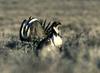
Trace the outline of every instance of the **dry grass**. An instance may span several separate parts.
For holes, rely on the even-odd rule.
[[[28,0],[30,1],[24,0],[0,0],[0,73],[99,73],[100,69],[100,37],[99,39],[100,33],[100,8],[100,4],[99,0]],[[61,28],[64,42],[63,49],[64,49],[64,53],[63,58],[53,64],[44,63],[39,61],[34,55],[33,49],[32,46],[26,43],[22,44],[19,39],[19,30],[20,24],[24,18],[29,18],[27,17],[31,16],[45,19],[52,20],[55,18],[58,18],[62,23],[63,24]]]

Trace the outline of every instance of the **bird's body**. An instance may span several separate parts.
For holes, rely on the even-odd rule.
[[[24,20],[21,26],[20,31],[20,37],[21,41],[29,41],[29,42],[33,40],[35,37],[35,39],[40,38],[44,38],[40,41],[39,42],[39,43],[35,50],[36,55],[42,60],[54,60],[59,58],[57,57],[60,57],[61,50],[62,48],[61,49],[62,45],[62,39],[60,35],[60,33],[58,29],[58,25],[62,24],[58,21],[53,21],[52,23],[50,22],[46,24],[46,20],[44,21],[40,21],[39,19],[33,18],[29,18],[28,20]]]

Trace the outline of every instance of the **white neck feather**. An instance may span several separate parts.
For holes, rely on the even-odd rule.
[[[57,34],[58,32],[59,34],[59,31],[57,27],[53,27],[53,28]]]

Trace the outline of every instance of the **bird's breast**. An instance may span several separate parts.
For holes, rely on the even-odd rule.
[[[62,38],[59,36],[55,36],[54,34],[53,39],[55,46],[61,46],[62,44]]]

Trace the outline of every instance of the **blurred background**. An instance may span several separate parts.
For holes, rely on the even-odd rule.
[[[0,0],[0,73],[100,73],[100,27],[100,1],[98,0]],[[62,25],[61,29],[63,37],[64,43],[63,45],[64,53],[63,59],[60,60],[59,63],[52,65],[48,65],[44,63],[38,62],[35,58],[34,53],[33,53],[31,48],[29,48],[29,45],[22,45],[19,39],[19,31],[21,24],[23,20],[28,18],[30,16],[43,19],[52,20],[55,18],[59,19],[63,25]]]

